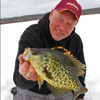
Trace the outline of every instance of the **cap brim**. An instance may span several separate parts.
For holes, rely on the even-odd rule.
[[[75,16],[78,24],[78,17],[77,17],[75,12],[73,10],[66,8],[67,9],[62,8],[64,9],[57,9],[58,12],[61,12],[67,10],[71,11]]]

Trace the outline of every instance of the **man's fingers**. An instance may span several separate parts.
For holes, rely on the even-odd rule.
[[[35,70],[31,65],[30,62],[24,62],[23,59],[23,55],[21,53],[21,56],[20,54],[18,58],[20,62],[19,65],[19,72],[22,76],[28,80],[30,80],[37,81],[38,79],[38,75]]]
[[[23,59],[23,55],[21,55],[23,54],[19,55],[18,60],[19,58],[20,63],[24,63]]]
[[[35,74],[33,78],[30,80],[37,81],[38,79],[38,74]]]
[[[28,62],[24,62],[23,64],[19,64],[19,73],[22,75],[26,75],[29,70],[30,63]]]
[[[31,80],[36,81],[38,80],[38,75],[33,67],[30,65],[29,70],[25,77],[26,77],[27,80]]]
[[[30,64],[30,66],[28,72],[26,75],[26,77],[30,77],[29,78],[34,76],[36,73],[36,72]]]

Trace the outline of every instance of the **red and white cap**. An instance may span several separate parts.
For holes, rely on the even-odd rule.
[[[82,12],[82,9],[79,3],[75,0],[61,0],[57,6],[54,8],[59,12],[61,12],[67,10],[71,11],[76,17],[77,21],[77,24],[79,19],[79,18]]]

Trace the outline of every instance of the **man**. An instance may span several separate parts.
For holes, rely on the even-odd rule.
[[[24,63],[22,54],[24,51],[24,49],[28,47],[33,48],[46,48],[55,49],[60,51],[63,53],[67,53],[65,52],[71,51],[71,54],[73,54],[75,58],[76,58],[85,64],[84,56],[83,51],[83,47],[82,42],[78,34],[75,33],[75,26],[78,22],[82,11],[81,7],[77,2],[76,0],[62,0],[50,13],[46,14],[43,18],[39,20],[38,24],[32,25],[26,29],[22,35],[20,40],[19,43],[18,53],[17,55],[15,67],[14,78],[13,76],[14,81],[18,88],[17,95],[18,100],[72,100],[73,96],[73,92],[72,91],[70,92],[66,95],[60,98],[54,97],[51,92],[46,86],[45,81],[41,89],[39,91],[37,79],[38,81],[38,75],[34,69],[30,64],[29,62],[25,62]],[[81,77],[79,77],[79,78],[82,85],[85,86],[84,79],[85,79],[85,75]],[[83,100],[84,94],[82,94],[77,97],[77,100]]]

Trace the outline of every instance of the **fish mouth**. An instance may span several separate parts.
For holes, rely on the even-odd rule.
[[[23,57],[22,60],[24,61],[28,61],[28,60],[32,53],[30,50],[30,48],[25,48],[25,50],[23,54],[22,53]]]
[[[23,56],[22,60],[25,61],[25,58]]]
[[[29,57],[27,56],[28,57],[23,57],[22,60],[24,61],[28,61]]]

